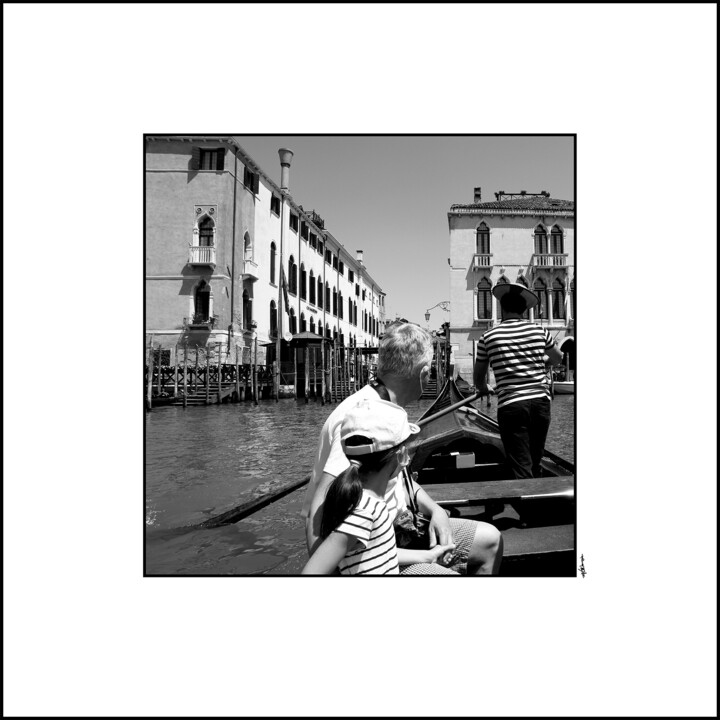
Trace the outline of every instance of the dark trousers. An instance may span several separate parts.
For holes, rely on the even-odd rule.
[[[498,409],[497,418],[501,436],[509,466],[516,478],[540,477],[540,464],[551,419],[551,404],[549,398],[535,398],[511,403]]]

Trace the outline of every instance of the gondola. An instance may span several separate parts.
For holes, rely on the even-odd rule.
[[[417,421],[422,430],[413,438],[410,470],[416,480],[451,516],[466,517],[492,523],[503,532],[504,548],[500,575],[517,576],[576,576],[574,478],[574,464],[546,450],[541,465],[541,477],[516,481],[507,463],[497,424],[492,418],[471,406],[476,396],[464,398],[452,380],[448,380],[436,400]],[[264,516],[269,524],[284,522],[282,512],[269,506],[285,496],[288,503],[298,502],[304,495],[309,476],[282,484],[265,494],[201,523],[199,527],[209,528],[234,523],[250,515]],[[293,545],[286,561],[274,568],[271,574],[299,574],[307,558],[301,529],[299,524],[297,546]]]

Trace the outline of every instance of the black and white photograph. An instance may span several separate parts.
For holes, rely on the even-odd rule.
[[[279,136],[147,135],[145,141],[145,477],[146,499],[145,570],[148,575],[270,574],[575,576],[579,568],[575,545],[575,136]],[[366,458],[353,456],[349,438],[367,438]],[[371,403],[364,429],[355,427],[357,405]],[[401,427],[382,414],[390,403]],[[411,436],[401,424],[421,428]]]
[[[591,4],[393,3],[4,3],[4,238],[3,717],[717,717],[717,4],[709,3]]]

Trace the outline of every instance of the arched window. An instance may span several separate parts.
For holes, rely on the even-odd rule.
[[[337,291],[335,287],[333,287],[332,294],[332,310],[333,314],[337,316],[338,312],[337,308],[338,302],[338,295]]]
[[[329,310],[331,306],[331,294],[330,287],[328,282],[326,282],[325,287],[325,304],[326,310],[330,311]]]
[[[313,317],[311,315],[310,322],[310,331],[311,333],[315,333],[316,331],[315,322]]]
[[[358,324],[357,302],[356,304],[356,302],[353,302],[353,323],[357,328]]]
[[[276,258],[276,246],[274,242],[272,242],[270,248],[270,282],[274,284],[276,282],[275,278]]]
[[[198,226],[199,234],[199,245],[207,247],[214,245],[214,231],[215,225],[212,219],[206,216],[200,221]]]
[[[348,319],[349,323],[353,323],[353,302],[351,298],[348,298]]]
[[[520,284],[529,289],[528,284],[525,278],[521,275],[517,278],[517,283]],[[522,318],[527,319],[529,319],[529,310],[527,309],[522,313]]]
[[[478,319],[490,319],[492,316],[492,286],[490,282],[487,278],[483,278],[477,285],[477,315]]]
[[[269,336],[276,339],[278,331],[278,327],[277,306],[274,300],[270,302],[270,315]]]
[[[301,312],[300,321],[300,332],[306,332],[307,328],[305,314]]]
[[[243,328],[248,331],[252,322],[252,301],[247,290],[244,289],[242,299],[242,308]]]
[[[344,333],[341,332],[339,336],[341,346],[345,347],[345,338]]]
[[[336,342],[337,342],[338,338],[338,334],[337,327],[333,328],[333,341]]]
[[[307,275],[304,264],[303,262],[300,267],[300,295],[301,299],[306,300],[307,296]]]
[[[344,314],[343,301],[343,297],[341,292],[338,292],[338,315],[340,319],[343,319]]]
[[[540,225],[538,225],[535,230],[534,236],[535,254],[548,254],[548,239],[546,230]]]
[[[244,257],[246,261],[253,261],[254,255],[253,245],[250,237],[247,231],[244,236]]]
[[[288,291],[293,294],[297,295],[297,265],[295,264],[294,257],[291,255],[288,262]]]
[[[546,285],[542,279],[539,278],[534,281],[533,290],[540,300],[534,311],[536,318],[542,318],[546,316],[546,310],[548,302],[547,295],[547,289]]]
[[[323,325],[321,321],[320,323],[319,321],[318,326],[317,334],[322,337],[323,335]]]
[[[194,321],[196,323],[209,321],[210,315],[210,286],[203,279],[198,285],[195,292],[195,304]]]
[[[555,254],[564,254],[563,230],[556,224],[551,230],[550,245],[550,253]]]
[[[329,339],[331,339],[331,332],[329,324],[328,324],[325,329],[326,338]]]
[[[478,226],[476,233],[476,254],[490,254],[490,230],[484,222]]]
[[[553,319],[565,319],[565,295],[563,282],[556,278],[553,283],[552,287],[553,315]]]
[[[323,286],[322,279],[318,276],[317,283],[317,303],[318,307],[323,308]]]
[[[294,309],[291,308],[289,314],[289,330],[293,335],[297,333],[297,320]]]
[[[316,292],[314,272],[311,269],[309,279],[309,284],[310,296],[309,300],[311,304],[315,304]]]

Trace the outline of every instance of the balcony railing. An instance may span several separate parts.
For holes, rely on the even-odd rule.
[[[559,267],[566,267],[568,254],[533,254],[533,266],[538,268]]]
[[[488,268],[492,267],[492,254],[473,254],[472,269],[474,270],[482,268]]]
[[[213,246],[190,246],[189,251],[189,264],[194,265],[209,265],[214,267],[216,264],[216,248]]]
[[[201,313],[197,313],[189,318],[185,317],[183,320],[183,324],[185,328],[205,329],[209,330],[213,328],[218,316],[209,316]]]
[[[247,259],[244,262],[244,276],[252,281],[256,281],[259,279],[258,264],[251,260]]]

